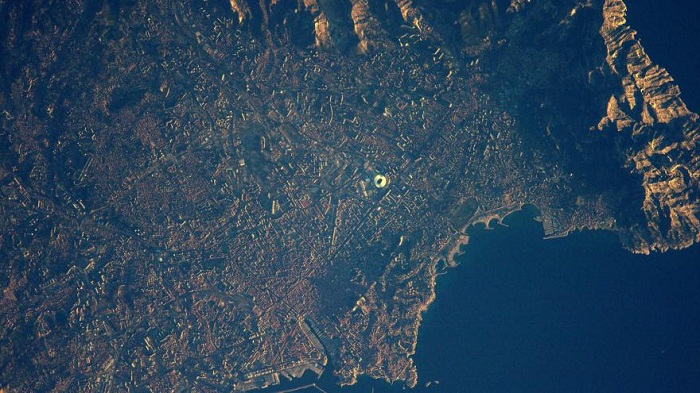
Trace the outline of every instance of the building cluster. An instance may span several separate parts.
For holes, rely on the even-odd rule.
[[[236,30],[230,17],[167,0],[130,14],[122,12],[92,29],[83,26],[63,44],[82,51],[57,63],[49,87],[25,80],[16,83],[2,128],[20,130],[0,168],[3,274],[2,338],[14,344],[0,348],[0,359],[6,361],[0,379],[40,391],[127,391],[148,386],[151,390],[246,391],[276,384],[283,378],[297,378],[307,370],[320,375],[330,362],[344,383],[350,382],[360,369],[389,380],[416,378],[410,358],[415,344],[419,316],[432,300],[437,260],[461,232],[481,214],[522,202],[551,206],[557,187],[569,187],[566,175],[543,154],[528,148],[518,132],[518,125],[484,89],[482,72],[477,65],[460,69],[447,49],[408,26],[395,49],[359,57],[280,46],[272,50],[263,35]],[[561,205],[542,218],[548,236],[568,230],[568,205]],[[104,53],[102,66],[78,88],[74,82],[92,53]],[[65,91],[39,99],[31,91],[56,91],[60,85]]]

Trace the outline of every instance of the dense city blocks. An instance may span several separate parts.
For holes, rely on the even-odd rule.
[[[627,249],[641,253],[688,247],[700,237],[698,116],[687,109],[670,75],[649,58],[626,21],[622,0],[333,0],[0,1],[0,322],[0,391],[86,391],[248,391],[332,369],[341,384],[351,384],[363,375],[413,387],[418,379],[413,359],[421,316],[433,300],[436,275],[451,266],[471,224],[491,222],[527,205],[537,206],[546,236],[557,237],[582,228],[613,230]]]

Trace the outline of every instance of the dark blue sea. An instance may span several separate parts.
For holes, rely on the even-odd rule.
[[[444,276],[438,283],[437,300],[428,312],[420,334],[416,359],[422,378],[440,380],[439,391],[450,392],[700,392],[700,246],[679,252],[647,256],[633,255],[621,249],[615,236],[602,232],[582,232],[560,239],[542,240],[542,230],[531,218],[533,213],[526,211],[509,216],[505,221],[506,226],[490,230],[475,227],[461,265]]]

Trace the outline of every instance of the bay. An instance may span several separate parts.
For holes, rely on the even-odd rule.
[[[697,327],[700,323],[700,247],[649,256],[635,255],[621,249],[615,235],[598,231],[575,233],[566,238],[543,240],[540,224],[532,220],[534,211],[524,211],[508,216],[504,222],[508,227],[497,225],[491,230],[480,227],[472,229],[470,242],[460,260],[461,265],[440,278],[437,288],[437,299],[428,312],[422,326],[415,358],[423,384],[436,379],[441,383],[426,391],[467,392],[550,392],[573,391],[700,392],[700,336]]]
[[[437,298],[426,313],[419,334],[417,352],[414,357],[420,377],[419,384],[412,392],[700,392],[700,247],[647,256],[631,254],[621,248],[614,234],[598,231],[575,233],[565,238],[544,240],[541,225],[533,220],[537,212],[527,208],[504,219],[507,227],[498,225],[493,229],[473,228],[458,267],[439,277],[436,290]],[[628,4],[628,23],[637,31],[648,54],[655,63],[667,69],[677,82],[690,110],[700,111],[700,80],[696,77],[700,64],[700,51],[695,50],[700,9],[694,1],[629,0]],[[337,388],[330,368],[318,382],[309,374],[302,381],[319,386],[297,390],[301,392],[403,392],[404,388],[362,377],[353,387]],[[304,385],[296,381],[270,390]]]
[[[700,386],[700,247],[646,256],[633,254],[621,248],[615,234],[599,231],[583,231],[564,238],[544,240],[540,223],[533,220],[537,209],[529,208],[506,217],[503,226],[493,222],[491,230],[479,225],[470,230],[470,243],[458,259],[461,264],[439,277],[436,290],[437,298],[425,315],[419,334],[417,352],[414,357],[421,378],[414,392],[698,392]],[[326,392],[357,392],[394,393],[406,390],[402,386],[361,378],[355,387],[337,388],[331,370],[327,370],[322,379],[314,383]],[[320,392],[316,387],[309,387],[302,392]]]

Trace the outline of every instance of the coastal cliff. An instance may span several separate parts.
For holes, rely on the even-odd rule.
[[[636,251],[646,253],[655,250],[662,251],[672,248],[684,248],[700,240],[700,201],[698,197],[700,169],[698,150],[700,122],[697,114],[690,112],[681,98],[679,88],[667,71],[652,62],[636,36],[636,32],[626,24],[626,5],[620,0],[606,0],[604,7],[604,21],[601,31],[607,50],[606,62],[610,69],[621,81],[622,86],[619,92],[610,96],[607,107],[607,113],[597,127],[602,131],[612,129],[629,136],[629,148],[622,147],[627,169],[641,177],[644,191],[643,209],[647,222],[633,229],[631,247]]]
[[[0,381],[23,391],[130,389],[248,391],[311,372],[321,374],[330,363],[341,384],[353,384],[362,375],[415,387],[419,373],[413,361],[422,316],[434,299],[436,276],[455,264],[453,258],[468,241],[467,229],[478,223],[487,224],[527,205],[538,206],[545,237],[558,237],[583,228],[617,232],[624,247],[637,254],[683,248],[700,240],[700,119],[686,107],[672,76],[647,56],[619,0],[219,0],[131,2],[74,2],[70,8],[53,1],[0,2],[0,112],[0,254],[3,282]]]

